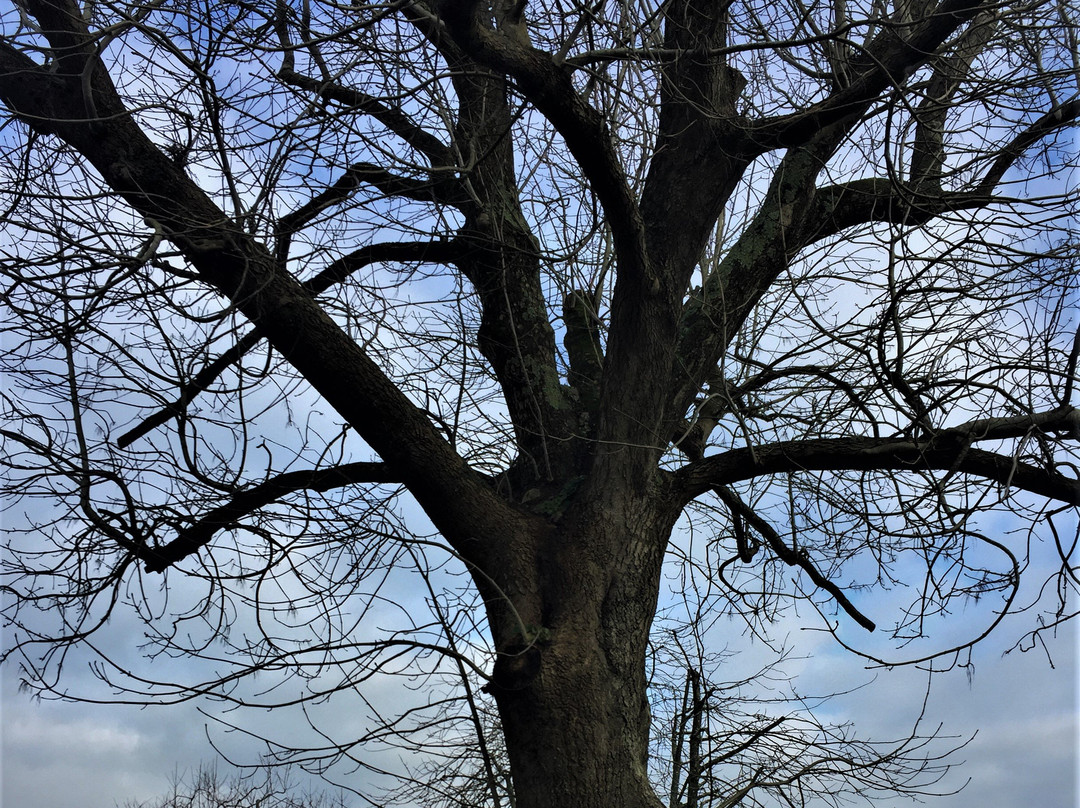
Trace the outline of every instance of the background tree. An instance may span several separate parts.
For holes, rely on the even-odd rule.
[[[188,777],[175,776],[169,793],[150,801],[125,803],[124,808],[348,808],[343,796],[333,797],[327,793],[304,793],[290,782],[287,772],[280,769],[268,769],[244,776],[223,777],[215,766],[202,767]]]
[[[890,623],[909,644],[930,633],[959,597],[987,603],[987,626],[950,648],[909,649],[907,662],[960,654],[1011,608],[1032,540],[1055,541],[1061,560],[1051,624],[1071,614],[1080,414],[1072,405],[1077,362],[1075,198],[1066,130],[1078,117],[1076,27],[1068,4],[978,2],[600,2],[186,3],[23,0],[2,18],[0,97],[11,115],[5,133],[7,480],[27,528],[8,542],[6,615],[30,686],[54,693],[69,648],[90,647],[109,620],[139,619],[146,653],[206,660],[205,676],[156,682],[152,669],[104,654],[97,671],[116,696],[165,702],[206,694],[240,703],[312,703],[389,671],[431,672],[446,664],[483,674],[497,706],[518,806],[658,806],[650,780],[647,651],[666,569],[682,576],[699,620],[734,611],[757,633],[793,598],[873,629],[872,610],[851,600],[860,587],[913,584],[912,609]],[[433,571],[465,572],[485,611],[453,610]],[[306,691],[258,690],[254,678],[284,672],[306,679]],[[1000,510],[1021,515],[1029,532],[1000,538],[986,528]],[[409,569],[430,587],[402,611],[392,606]],[[323,748],[324,754],[350,757],[358,740]]]

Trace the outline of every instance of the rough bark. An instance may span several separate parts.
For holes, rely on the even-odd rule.
[[[661,805],[647,777],[647,756],[650,726],[645,673],[646,651],[659,588],[662,553],[677,512],[671,508],[667,487],[656,483],[644,497],[625,493],[615,509],[599,509],[590,503],[571,509],[547,538],[539,554],[543,626],[529,639],[536,644],[505,648],[506,653],[517,653],[523,671],[506,662],[515,674],[502,683],[498,662],[490,692],[496,696],[513,768],[518,805],[527,808],[556,805],[655,807]]]

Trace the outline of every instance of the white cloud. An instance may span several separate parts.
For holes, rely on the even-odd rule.
[[[131,800],[145,800],[166,792],[171,773],[197,767],[201,759],[213,757],[202,733],[202,719],[192,723],[193,711],[187,708],[147,711],[110,705],[89,705],[49,702],[33,703],[23,695],[4,689],[2,796],[0,804],[8,808],[113,808]]]
[[[43,721],[32,713],[27,713],[6,724],[4,729],[6,740],[18,756],[22,752],[33,751],[32,760],[54,759],[65,757],[76,751],[99,757],[108,757],[118,754],[131,754],[139,748],[141,739],[139,733],[130,728],[115,725],[101,725],[86,719],[56,723]]]

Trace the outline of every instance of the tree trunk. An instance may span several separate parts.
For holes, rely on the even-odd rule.
[[[621,806],[628,808],[659,808],[661,804],[647,777],[650,720],[645,671],[649,631],[655,610],[664,547],[675,517],[666,512],[663,496],[634,496],[625,491],[604,507],[594,502],[569,512],[558,529],[549,533],[537,557],[543,627],[521,648],[503,643],[490,690],[496,697],[507,742],[518,808]]]
[[[583,641],[557,642],[545,650],[538,677],[525,689],[499,692],[498,702],[513,774],[518,808],[549,808],[559,806],[582,808],[619,806],[626,808],[657,808],[661,805],[647,778],[648,714],[642,658],[621,660],[620,670],[612,670],[612,660],[601,652],[595,637]]]

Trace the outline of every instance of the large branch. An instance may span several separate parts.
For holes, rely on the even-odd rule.
[[[519,524],[524,517],[506,505],[447,443],[424,414],[261,245],[222,212],[186,174],[153,145],[126,110],[101,61],[93,54],[70,64],[56,60],[45,69],[5,43],[0,46],[0,98],[18,118],[41,133],[57,135],[95,167],[107,185],[144,217],[156,222],[204,280],[227,297],[382,458],[411,491],[440,530],[469,557],[487,567],[493,561],[487,553],[499,547],[492,539],[507,534],[509,523]],[[85,38],[85,25],[77,6],[69,0],[27,0],[27,5],[57,48]],[[465,540],[488,537],[493,541]]]
[[[512,130],[518,120],[506,75],[473,58],[456,44],[428,1],[418,0],[395,8],[435,47],[448,66],[453,89],[453,141],[445,157],[469,195],[458,207],[464,219],[455,240],[463,252],[456,268],[473,284],[481,309],[477,344],[498,380],[517,440],[518,458],[531,460],[536,469],[549,473],[551,455],[560,450],[580,422],[561,382],[555,341],[541,279],[541,252],[522,204],[515,168],[515,138]]]
[[[468,196],[457,179],[441,178],[424,180],[397,175],[380,166],[364,162],[349,165],[329,187],[295,210],[281,217],[279,221],[279,229],[281,233],[291,234],[307,224],[323,211],[346,201],[363,185],[370,185],[388,197],[399,197],[436,204],[444,204],[459,207],[468,201]]]
[[[814,215],[809,218],[810,225],[800,240],[804,245],[825,239],[850,228],[874,222],[896,224],[911,227],[918,227],[947,212],[977,209],[991,204],[994,200],[992,194],[977,192],[928,192],[926,188],[919,188],[884,178],[872,177],[824,187],[816,192],[812,206]]]
[[[689,299],[684,311],[679,353],[687,377],[678,405],[682,412],[699,390],[728,342],[762,294],[796,254],[807,246],[849,228],[873,222],[890,222],[915,228],[951,211],[978,209],[995,203],[994,188],[1009,167],[1033,144],[1080,119],[1080,99],[1074,99],[1046,112],[1001,148],[986,174],[969,190],[947,191],[880,178],[866,178],[815,190],[804,181],[814,177],[813,163],[821,161],[827,149],[813,147],[829,133],[845,131],[840,125],[824,130],[802,148],[789,150],[775,177],[766,202],[704,287]],[[800,176],[804,180],[802,203],[795,201]]]
[[[945,0],[918,21],[888,25],[867,47],[861,57],[845,61],[845,80],[824,100],[800,112],[755,123],[747,129],[743,149],[755,154],[779,147],[788,147],[759,211],[713,273],[685,304],[678,340],[678,367],[684,371],[674,401],[673,417],[679,418],[685,413],[750,312],[799,251],[821,235],[822,210],[814,204],[816,179],[845,137],[885,89],[902,84],[911,73],[927,62],[952,34],[981,10],[980,0]]]
[[[845,62],[845,78],[827,99],[799,113],[750,125],[742,135],[720,138],[728,152],[717,163],[736,167],[760,152],[781,146],[790,147],[775,175],[760,210],[721,263],[685,306],[678,336],[677,366],[682,371],[671,417],[681,418],[752,309],[807,241],[806,234],[818,227],[820,215],[809,202],[814,199],[817,177],[848,134],[885,89],[899,83],[933,56],[934,50],[979,9],[974,0],[945,0],[937,9],[916,22],[890,26],[871,43],[862,57]],[[687,48],[700,36],[704,45],[720,46],[720,32],[699,34],[700,25],[685,36]],[[725,114],[716,98],[697,99],[696,108],[708,102],[718,109],[716,117],[721,124],[733,115],[733,107]],[[705,176],[705,208],[721,188],[709,187],[709,168],[696,172]],[[701,254],[701,229],[691,237],[695,257]],[[730,95],[736,87],[717,78],[714,94],[722,88]],[[661,154],[653,161],[651,172],[674,158]],[[695,221],[695,213],[687,211],[679,225]],[[710,210],[711,222],[719,211]]]
[[[643,222],[604,116],[587,102],[573,87],[571,69],[557,62],[552,55],[531,47],[526,38],[481,24],[484,4],[476,0],[440,4],[443,21],[459,47],[479,63],[500,71],[512,77],[521,93],[548,119],[563,138],[604,209],[612,234],[621,272],[638,276],[641,281],[647,276]],[[518,20],[515,29],[524,28],[524,20]]]
[[[630,477],[641,481],[652,473],[667,436],[665,424],[678,306],[682,291],[649,260],[645,224],[604,115],[588,103],[572,84],[572,69],[553,55],[530,46],[520,3],[499,3],[499,8],[514,6],[496,28],[485,17],[485,3],[472,1],[440,4],[442,19],[460,49],[481,64],[510,76],[523,97],[540,111],[562,137],[601,206],[612,236],[617,268],[611,306],[606,354],[595,438],[597,447],[591,479],[600,492],[611,477]]]
[[[737,113],[737,101],[747,81],[727,64],[727,57],[719,54],[727,43],[729,24],[727,6],[710,0],[679,0],[667,4],[664,15],[665,48],[671,55],[661,69],[657,139],[642,192],[641,207],[646,229],[650,258],[657,272],[672,273],[672,283],[682,291],[686,285],[724,206],[754,154],[744,135],[745,119]]]
[[[385,463],[357,462],[329,468],[295,471],[283,473],[239,493],[226,503],[211,510],[192,525],[178,531],[174,539],[161,547],[153,548],[146,546],[140,548],[139,556],[145,563],[147,572],[160,572],[196,552],[208,543],[217,531],[233,527],[242,519],[262,508],[291,494],[301,491],[323,492],[337,488],[364,483],[392,483],[402,481]]]
[[[955,104],[957,92],[970,74],[973,61],[986,46],[998,25],[994,12],[981,12],[960,35],[947,54],[937,60],[921,101],[912,113],[916,128],[912,146],[912,154],[909,174],[912,184],[939,187],[946,155],[944,142],[945,124],[949,112]]]
[[[848,66],[857,71],[850,82],[839,88],[825,99],[801,111],[761,121],[754,125],[749,136],[761,150],[795,146],[805,142],[821,129],[835,123],[860,116],[887,87],[900,85],[916,70],[928,61],[942,44],[959,28],[990,5],[983,0],[944,0],[920,21],[904,26],[889,25],[868,45],[860,58],[851,60]]]
[[[845,61],[845,73],[850,73],[850,81],[840,83],[828,98],[802,111],[751,125],[742,148],[751,154],[783,146],[789,148],[776,172],[761,208],[716,270],[686,304],[679,336],[678,365],[685,373],[675,400],[675,415],[681,417],[755,304],[803,247],[822,236],[827,210],[814,203],[816,178],[846,136],[885,89],[902,84],[911,73],[927,62],[952,34],[981,10],[978,0],[944,0],[937,8],[917,21],[887,26],[868,46],[861,57]]]
[[[925,439],[854,437],[796,440],[735,449],[691,463],[673,475],[686,502],[713,488],[768,475],[795,472],[830,471],[892,471],[909,472],[937,470],[962,473],[995,481],[1004,489],[1014,488],[1080,507],[1080,479],[1068,477],[1051,468],[1041,468],[1008,456],[973,447],[978,441],[1011,439],[1038,433],[1059,433],[1080,440],[1080,409],[1065,407],[1050,412],[1007,418],[990,418],[943,430]]]
[[[756,214],[699,289],[693,291],[683,307],[677,345],[678,366],[682,372],[674,397],[673,417],[682,417],[689,408],[756,304],[790,263],[801,247],[797,237],[809,226],[813,226],[812,207],[806,201],[813,198],[817,177],[844,139],[854,121],[850,120],[823,128],[801,146],[789,150],[777,168]]]
[[[900,224],[914,228],[948,212],[986,208],[996,201],[994,191],[1008,169],[1030,148],[1041,140],[1075,123],[1080,117],[1080,97],[1061,104],[1046,112],[1001,148],[982,178],[968,190],[948,191],[926,185],[927,175],[922,175],[918,184],[910,184],[884,178],[866,178],[821,188],[815,194],[808,229],[798,238],[801,247],[841,232],[846,229],[874,222]]]

